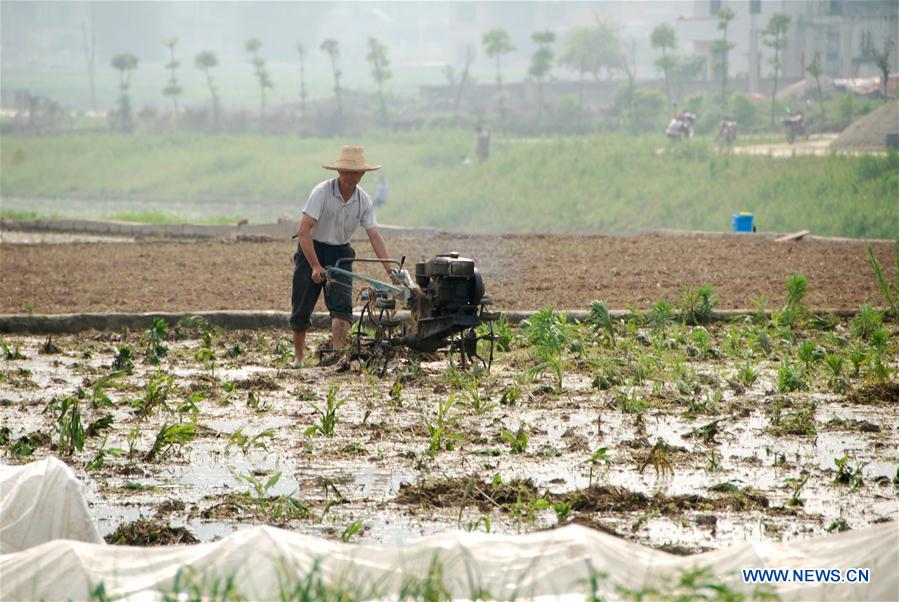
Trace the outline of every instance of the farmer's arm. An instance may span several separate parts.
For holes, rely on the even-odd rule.
[[[311,235],[311,230],[318,221],[303,212],[298,228],[297,232],[300,248],[307,261],[312,269],[312,281],[320,284],[323,280],[324,271],[316,255]]]
[[[389,252],[377,226],[366,229],[366,231],[373,249],[378,258],[385,260],[390,258]],[[390,269],[394,267],[392,264],[384,262],[383,265],[386,271],[390,274]]]

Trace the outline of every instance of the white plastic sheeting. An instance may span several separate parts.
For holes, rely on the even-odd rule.
[[[499,599],[561,596],[578,598],[588,592],[587,583],[591,569],[609,574],[601,583],[603,599],[615,599],[615,584],[635,590],[647,587],[664,588],[686,570],[704,566],[731,588],[749,593],[753,588],[742,583],[740,568],[869,568],[869,584],[780,584],[772,588],[785,600],[899,600],[899,577],[897,573],[899,534],[895,521],[856,531],[785,544],[749,544],[687,557],[678,557],[579,526],[520,536],[509,536],[452,532],[420,539],[400,547],[341,544],[270,527],[259,527],[234,533],[219,542],[186,546],[143,548],[100,545],[69,541],[49,542],[16,554],[0,556],[0,580],[3,600],[35,600],[84,599],[101,582],[110,597],[131,600],[157,600],[173,590],[176,575],[183,566],[193,567],[195,577],[181,583],[203,584],[208,592],[231,577],[242,595],[252,600],[277,599],[317,568],[324,582],[376,597],[392,597],[409,578],[423,578],[434,560],[441,565],[444,584],[455,597],[468,598],[476,591],[487,591]]]
[[[841,534],[788,543],[750,543],[687,557],[671,555],[579,526],[517,536],[451,532],[416,540],[400,546],[342,544],[270,527],[260,527],[239,531],[218,542],[185,546],[146,548],[99,545],[95,527],[86,520],[86,506],[70,470],[54,460],[19,468],[17,477],[3,476],[3,525],[6,538],[8,483],[21,485],[31,480],[27,503],[16,502],[15,527],[35,530],[36,537],[15,530],[17,546],[40,540],[47,542],[0,556],[0,596],[4,600],[86,600],[100,583],[111,599],[160,600],[180,582],[182,591],[220,591],[230,578],[241,595],[252,600],[279,599],[314,572],[325,584],[345,588],[364,597],[395,599],[398,591],[411,580],[426,578],[432,566],[440,566],[443,584],[456,598],[471,598],[476,591],[488,592],[497,599],[548,598],[580,599],[589,592],[589,578],[598,571],[608,576],[599,580],[601,598],[614,601],[618,596],[616,585],[635,590],[646,588],[667,589],[685,571],[703,567],[732,589],[749,593],[756,587],[742,583],[741,568],[807,569],[870,569],[869,584],[778,584],[771,587],[784,600],[899,600],[899,524],[891,522]],[[60,533],[87,541],[46,540]],[[4,551],[14,548],[4,538]]]
[[[0,553],[5,554],[17,552],[36,545],[58,539],[67,539],[95,543],[103,543],[81,491],[81,484],[67,465],[54,458],[19,466],[0,465]]]

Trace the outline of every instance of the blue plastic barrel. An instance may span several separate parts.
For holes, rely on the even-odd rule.
[[[732,215],[732,232],[737,233],[753,233],[753,224],[754,214],[750,212],[739,212]]]

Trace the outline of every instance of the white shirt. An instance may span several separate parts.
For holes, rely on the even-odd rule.
[[[348,201],[344,201],[339,189],[338,179],[334,178],[320,183],[311,192],[303,211],[317,222],[311,230],[312,240],[334,245],[347,244],[360,224],[367,230],[377,226],[372,200],[366,192],[358,185]]]

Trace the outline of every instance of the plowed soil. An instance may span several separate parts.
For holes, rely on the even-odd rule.
[[[774,308],[785,300],[785,282],[791,273],[802,273],[808,280],[807,305],[818,308],[854,309],[866,301],[879,305],[883,302],[862,242],[830,242],[811,240],[784,243],[750,236],[696,237],[649,235],[631,237],[518,235],[512,236],[479,236],[439,235],[432,238],[387,238],[393,256],[405,255],[410,263],[452,250],[476,260],[497,310],[533,310],[552,305],[559,309],[586,309],[592,300],[603,299],[612,308],[647,308],[660,299],[676,304],[684,285],[713,284],[722,309],[751,308],[754,300],[764,296]],[[135,243],[0,245],[0,313],[133,312],[223,310],[289,310],[293,242],[181,242],[149,241]],[[874,250],[890,281],[894,279],[895,258],[891,244],[874,244]],[[374,257],[366,240],[354,243],[359,257]],[[364,267],[372,277],[385,278],[379,267]]]

